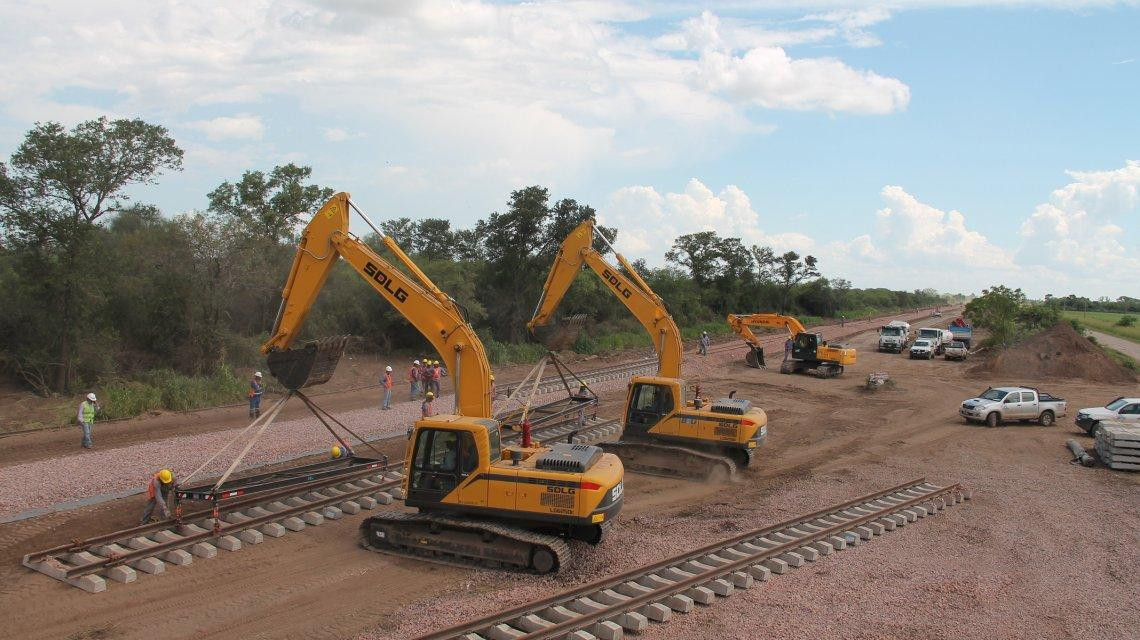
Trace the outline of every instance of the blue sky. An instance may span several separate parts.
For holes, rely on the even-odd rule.
[[[619,249],[659,265],[674,235],[706,229],[819,256],[825,273],[864,285],[974,292],[997,282],[1022,287],[1034,295],[1140,296],[1140,36],[1140,7],[1134,2],[911,2],[611,3],[359,2],[355,0],[269,0],[245,3],[118,2],[113,4],[13,2],[0,7],[0,52],[8,61],[0,72],[0,156],[8,156],[34,121],[137,116],[167,126],[187,152],[184,171],[134,193],[171,214],[205,207],[207,191],[244,171],[291,161],[311,165],[320,183],[349,192],[373,218],[443,216],[463,227],[503,205],[511,189],[537,183],[596,207],[604,223],[620,227]]]

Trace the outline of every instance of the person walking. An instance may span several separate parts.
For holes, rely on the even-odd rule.
[[[77,420],[81,427],[82,431],[81,446],[88,449],[93,448],[93,440],[92,431],[96,413],[102,408],[98,405],[95,393],[92,392],[87,394],[84,400],[79,406],[77,416]]]
[[[382,410],[387,410],[391,409],[391,402],[393,391],[393,368],[387,365],[381,381],[384,388],[384,399],[382,407]]]
[[[425,394],[425,398],[421,406],[421,418],[426,418],[434,415],[434,407],[433,405],[434,395],[430,390]]]
[[[260,415],[260,404],[264,389],[262,382],[262,373],[258,370],[250,381],[250,387],[248,392],[249,404],[249,415],[250,419],[257,419]]]
[[[168,519],[172,516],[167,504],[173,485],[173,473],[168,469],[162,469],[154,474],[147,486],[147,502],[140,520],[140,525],[147,524],[154,512],[156,506],[160,508],[163,516]]]
[[[431,383],[433,392],[437,397],[440,393],[440,388],[442,373],[442,368],[439,361],[435,361],[431,373]]]
[[[703,331],[701,336],[699,340],[699,355],[703,356],[707,356],[708,350],[711,340],[707,332],[708,331]]]
[[[413,400],[418,397],[420,390],[420,384],[419,373],[420,361],[415,359],[408,373],[408,381],[410,386],[409,393],[410,391],[409,400]]]
[[[793,347],[794,343],[793,339],[789,337],[786,341],[784,347],[784,360],[787,361],[791,359],[792,355]]]

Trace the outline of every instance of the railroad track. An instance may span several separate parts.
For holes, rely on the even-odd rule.
[[[630,362],[594,369],[577,374],[578,378],[587,383],[596,383],[650,373],[656,372],[658,364],[657,356],[636,359]],[[542,378],[538,383],[537,392],[541,394],[565,389],[562,376],[555,375]],[[504,386],[502,391],[508,395],[512,394],[518,387],[518,384]],[[574,391],[574,380],[566,378],[566,383],[571,384],[571,391]],[[529,388],[530,384],[524,385]]]
[[[113,532],[24,555],[22,562],[24,566],[92,593],[106,591],[108,582],[133,583],[141,574],[162,575],[169,567],[191,565],[195,559],[215,558],[219,550],[231,552],[313,526],[394,503],[403,499],[403,462],[297,485],[223,502],[220,506],[216,524],[212,508],[183,514],[180,520],[172,519]],[[557,424],[535,429],[531,436],[538,442],[545,443],[570,439],[574,442],[593,442],[614,436],[622,429],[618,420],[604,420],[580,427],[576,424]],[[517,439],[520,433],[504,433],[505,442]]]
[[[971,497],[970,492],[957,484],[937,486],[921,478],[771,526],[757,529],[645,566],[514,607],[420,637],[416,640],[507,640],[561,638],[577,640],[618,640],[627,632],[643,632],[652,624],[668,622],[674,613],[691,611],[696,604],[708,605],[772,577],[909,524]]]

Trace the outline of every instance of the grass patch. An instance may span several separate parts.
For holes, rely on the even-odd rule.
[[[1063,311],[1062,314],[1065,319],[1072,320],[1078,320],[1084,327],[1134,342],[1140,343],[1140,326],[1135,324],[1131,326],[1122,326],[1118,324],[1122,317],[1135,314],[1104,312],[1089,312]]]
[[[182,411],[239,402],[245,398],[247,382],[239,378],[229,366],[222,366],[213,373],[205,376],[187,376],[168,369],[161,369],[148,372],[133,380],[111,382],[98,388],[102,410],[98,418],[105,419],[128,418],[159,410]]]
[[[1133,358],[1123,353],[1102,345],[1098,345],[1110,358],[1125,368],[1133,372],[1140,372],[1140,363]]]
[[[484,348],[488,358],[492,364],[502,364],[533,363],[543,357],[547,351],[542,345],[534,343],[511,344],[492,339],[483,339]]]

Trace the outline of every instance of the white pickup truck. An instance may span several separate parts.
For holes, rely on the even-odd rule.
[[[1102,421],[1111,421],[1125,423],[1140,424],[1140,398],[1131,397],[1119,397],[1102,407],[1088,408],[1081,409],[1077,412],[1075,421],[1077,426],[1095,437],[1097,429]]]
[[[958,412],[968,423],[983,422],[988,426],[995,427],[1006,421],[1035,421],[1044,426],[1050,426],[1055,423],[1056,418],[1066,415],[1067,404],[1064,400],[1039,391],[1033,388],[1019,387],[1000,387],[988,389],[976,397],[963,401]]]

